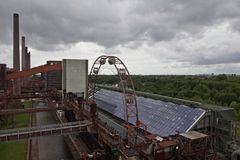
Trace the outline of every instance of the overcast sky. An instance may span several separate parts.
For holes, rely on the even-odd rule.
[[[48,60],[59,60],[65,58],[89,59],[90,66],[97,57],[104,54],[115,55],[123,60],[132,74],[180,74],[231,73],[240,74],[240,0],[126,0],[16,0],[0,0],[0,63],[7,63],[8,67],[12,67],[12,21],[13,13],[19,13],[20,19],[20,36],[26,36],[26,43],[29,47],[32,55],[32,66],[42,65]]]

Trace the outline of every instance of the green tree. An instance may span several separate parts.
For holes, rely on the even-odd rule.
[[[240,104],[235,101],[233,101],[232,103],[231,101],[230,107],[235,109],[234,110],[236,116],[239,121],[240,119]]]
[[[234,102],[237,98],[237,95],[234,93],[228,93],[220,92],[215,95],[215,100],[223,105],[225,104],[230,105],[233,100]]]
[[[195,96],[199,96],[203,99],[208,99],[210,94],[210,91],[207,85],[203,84],[198,84],[198,85],[194,87],[195,94],[196,93],[198,94]]]
[[[223,81],[223,80],[227,80],[227,75],[223,74],[221,74],[217,76],[217,79]]]

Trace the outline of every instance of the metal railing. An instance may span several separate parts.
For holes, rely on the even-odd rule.
[[[87,125],[88,127],[91,123],[88,121],[76,121],[78,122],[73,122],[57,124],[53,124],[49,125],[32,127],[28,128],[10,129],[8,130],[0,131],[0,142],[14,141],[15,140],[25,139],[37,137],[53,135],[58,135],[71,134],[75,133],[86,132],[87,130]]]

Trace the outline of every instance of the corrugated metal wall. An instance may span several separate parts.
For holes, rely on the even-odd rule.
[[[62,88],[62,71],[49,71],[51,72],[47,72],[46,75],[46,88],[48,89],[55,88],[59,90],[63,89]],[[58,64],[60,63],[61,65],[61,61],[47,61],[47,64]]]

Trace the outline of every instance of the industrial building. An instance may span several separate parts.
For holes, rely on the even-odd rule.
[[[123,62],[117,57],[104,55],[97,58],[92,66],[89,75],[88,68],[88,60],[64,59],[61,61],[49,61],[44,65],[35,67],[31,67],[30,53],[25,62],[25,68],[20,71],[19,64],[19,28],[18,15],[14,13],[14,66],[12,72],[7,72],[5,63],[0,65],[0,88],[3,92],[0,96],[0,114],[1,122],[10,117],[9,115],[26,113],[45,112],[55,111],[54,117],[59,121],[59,124],[39,126],[32,126],[32,115],[30,125],[26,128],[18,128],[0,131],[0,141],[5,142],[23,139],[28,139],[28,147],[27,154],[29,159],[31,159],[30,150],[33,145],[31,140],[36,137],[62,135],[75,159],[88,160],[86,159],[99,160],[118,160],[120,159],[127,160],[207,160],[230,159],[235,160],[240,156],[239,151],[240,148],[235,139],[237,135],[237,125],[232,108],[228,108],[217,106],[211,106],[199,103],[140,92],[136,92],[129,71]],[[114,66],[119,77],[119,89],[97,85],[96,80],[102,66],[108,64]],[[42,88],[31,90],[27,93],[21,92],[22,88],[26,88],[30,86],[30,78],[25,78],[40,73],[45,73],[45,77],[46,89]],[[34,99],[46,102],[47,107],[23,108],[20,103],[20,99]],[[26,49],[22,52],[27,54]],[[25,37],[23,42],[25,47]],[[11,104],[15,105],[14,109]]]
[[[22,71],[22,75],[15,73],[7,74],[6,79],[24,76],[39,72],[44,69],[44,72],[51,71],[52,67],[59,66],[52,70],[60,70],[62,67],[62,82],[57,84],[62,84],[63,92],[63,104],[66,120],[61,119],[62,123],[68,126],[73,124],[67,124],[76,121],[80,119],[92,121],[97,127],[79,130],[80,136],[78,143],[85,143],[89,154],[97,150],[101,152],[100,157],[104,157],[102,145],[106,143],[113,151],[117,149],[116,146],[120,145],[119,139],[130,141],[133,137],[129,137],[129,131],[138,121],[145,125],[140,126],[136,126],[136,130],[138,139],[140,139],[139,144],[151,141],[147,146],[151,146],[153,140],[157,140],[162,149],[175,146],[169,155],[175,159],[179,156],[174,148],[183,143],[188,143],[194,145],[198,144],[201,139],[207,142],[202,147],[201,151],[195,153],[190,148],[186,149],[186,145],[180,146],[189,153],[182,153],[182,157],[188,157],[190,153],[199,154],[200,158],[203,151],[207,158],[216,156],[229,158],[235,150],[231,150],[236,143],[233,141],[236,136],[236,124],[234,120],[233,110],[229,108],[199,105],[189,105],[160,100],[156,98],[156,95],[148,96],[137,92],[135,104],[137,103],[138,111],[137,117],[133,116],[129,116],[128,121],[128,127],[125,126],[126,122],[126,108],[124,103],[128,103],[132,104],[132,97],[125,102],[123,93],[103,88],[98,88],[93,93],[89,85],[92,87],[93,78],[87,79],[88,75],[87,69],[88,64],[87,60],[71,60],[65,59],[60,63],[49,64],[43,67],[37,67],[30,70]],[[160,155],[156,154],[155,156],[151,155],[153,150],[147,153],[148,148],[133,148],[134,154],[129,154],[123,150],[122,156],[128,159],[131,157],[149,157],[146,159],[157,159]],[[0,133],[1,140],[18,138],[22,136],[22,130],[17,130],[17,135],[13,137],[14,133],[10,131],[11,135],[7,135],[5,131]],[[91,97],[96,103],[97,108],[87,107],[83,100]],[[36,129],[34,136],[49,135],[49,133],[45,132],[42,127]],[[76,136],[67,137],[69,146],[71,146],[76,143]],[[51,133],[55,132],[56,134],[69,133],[69,131],[58,128],[59,132],[51,131]],[[103,142],[99,142],[94,137],[95,134],[101,137]],[[52,95],[40,95],[43,97],[52,97]],[[166,140],[170,146],[164,144]],[[88,142],[94,143],[94,146],[90,145]],[[153,134],[153,137],[144,136]],[[77,131],[73,128],[74,132],[70,132],[72,134]],[[32,95],[32,97],[38,97],[38,95]],[[127,89],[126,92],[127,96],[129,96]],[[30,112],[37,112],[35,109]],[[115,136],[111,138],[111,133]],[[19,97],[24,98],[23,94]],[[95,104],[91,102],[90,106]],[[49,103],[49,106],[54,105]],[[205,152],[207,148],[208,152]]]
[[[167,101],[163,101],[161,96],[148,94],[144,94],[141,92],[137,92],[139,96],[137,98],[139,113],[141,116],[141,120],[146,123],[148,127],[148,131],[155,133],[163,137],[173,136],[179,133],[185,133],[191,131],[199,131],[206,134],[211,135],[216,135],[211,141],[216,149],[221,155],[225,155],[229,158],[234,151],[232,147],[236,145],[235,141],[237,134],[236,125],[237,125],[233,109],[225,107],[219,106],[214,106],[203,104],[195,103],[187,105],[184,105],[184,99],[182,103],[183,104],[179,104]],[[103,89],[98,90],[95,96],[97,104],[100,109],[102,113],[112,117],[116,117],[122,120],[124,119],[124,110],[122,97],[120,92],[114,91],[119,89],[113,87],[101,86]],[[118,128],[118,132],[123,136],[126,135],[126,130],[122,127],[118,127],[111,121],[106,120],[106,118],[102,116],[104,121],[113,127]]]
[[[65,90],[67,91],[65,92],[81,93],[83,92],[86,96],[87,92],[87,86],[88,64],[88,60],[67,59],[63,59],[62,62],[62,89]]]
[[[54,88],[58,90],[61,90],[62,88],[62,72],[60,71],[50,71],[48,72],[47,72],[43,75],[45,75],[45,86],[47,90],[53,89]],[[47,61],[46,65],[47,63],[47,65],[60,64],[61,66],[61,61]]]

